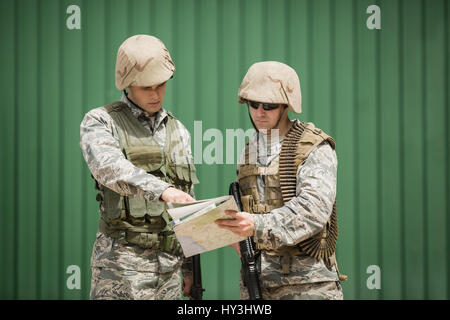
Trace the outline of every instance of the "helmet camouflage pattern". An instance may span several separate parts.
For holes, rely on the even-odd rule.
[[[153,36],[145,35],[134,35],[124,41],[118,50],[116,62],[115,79],[115,83],[118,90],[123,90],[130,86],[152,86],[160,84],[170,79],[175,71],[175,66],[166,47],[161,40]]]
[[[286,104],[290,110],[296,113],[301,113],[301,92],[299,79],[295,70],[286,64],[274,61],[257,62],[250,67],[241,83],[238,93],[239,103],[245,103],[245,99],[265,103],[275,103]]]

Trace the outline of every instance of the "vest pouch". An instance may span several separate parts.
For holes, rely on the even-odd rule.
[[[282,194],[279,190],[278,190],[274,188],[266,188],[265,193],[265,202],[267,202],[269,200],[279,200],[283,205]]]
[[[190,164],[177,164],[171,163],[166,167],[168,167],[167,174],[172,178],[175,180],[181,181],[185,183],[192,183],[191,177],[191,173],[192,169],[191,170]],[[195,175],[195,179],[198,181],[196,177]]]
[[[251,176],[249,177],[243,178],[239,180],[240,187],[243,193],[246,194],[248,194],[252,191],[248,191],[251,190],[256,189],[256,178],[255,176]]]
[[[244,195],[246,196],[241,196],[241,200],[243,209],[244,212],[253,213],[252,209],[254,201],[252,195]]]
[[[127,158],[134,165],[148,172],[152,172],[156,171],[160,169],[163,163],[163,152],[160,147],[155,145],[149,146],[129,146],[124,148],[124,151]]]
[[[187,182],[191,182],[190,175],[190,169],[188,164],[183,164],[179,165],[176,165],[175,168],[176,174],[178,179]]]
[[[280,183],[279,176],[277,175],[270,175],[266,176],[266,187],[273,188],[280,188]],[[295,175],[294,178],[295,179],[296,179]]]
[[[122,197],[118,194],[114,192],[110,189],[106,187],[102,187],[103,195],[103,202],[102,202],[104,209],[104,211],[102,215],[105,220],[109,222],[111,220],[119,218],[121,215],[123,204],[123,197]]]
[[[147,202],[147,215],[146,220],[152,227],[152,228],[156,229],[156,232],[167,231],[167,228],[170,228],[170,219],[169,215],[166,211],[167,206],[164,201],[153,201],[151,202]]]
[[[251,194],[254,195],[255,199],[260,198],[257,196],[258,190],[257,192],[256,176],[259,175],[259,170],[257,166],[252,164],[245,164],[238,167],[238,179],[241,191],[243,195],[247,195]]]
[[[143,218],[146,214],[150,217],[158,217],[162,215],[166,209],[166,203],[162,201],[151,201],[151,202],[141,199],[134,198],[132,197],[128,197],[128,203],[129,207],[130,215],[135,218]]]
[[[147,202],[147,214],[152,217],[154,217],[161,216],[165,211],[167,207],[166,204],[166,202],[162,201],[153,201],[151,202]]]
[[[150,202],[142,199],[138,199],[130,197],[128,202],[132,224],[135,226],[138,225],[145,229],[145,231],[141,231],[135,230],[137,232],[161,232],[167,226],[168,222],[164,219],[163,215],[165,211],[165,202],[161,201],[154,201]]]
[[[269,204],[268,201],[279,201],[281,207],[282,205],[283,207],[283,199],[280,187],[280,184],[278,175],[270,175],[266,177],[265,199],[265,204]]]
[[[257,187],[256,176],[247,176],[247,177],[240,179],[239,182],[242,195],[252,195],[255,202],[260,200],[259,199],[259,195]]]
[[[135,198],[130,196],[129,198],[128,196],[128,205],[129,213],[132,217],[136,218],[140,218],[144,217],[147,213],[147,209],[146,200],[142,199]]]
[[[258,175],[260,174],[260,170],[258,168],[255,164],[242,164],[244,165],[240,165],[238,169],[238,179],[240,180],[249,176],[253,176]]]
[[[176,160],[174,164],[170,163],[176,167],[173,171],[176,173],[176,177],[179,179],[184,181],[188,183],[197,184],[199,183],[199,181],[196,174],[196,170],[193,159],[191,156],[189,159],[186,155],[185,157],[179,157],[181,158],[176,157]],[[186,162],[186,160],[187,159],[190,161]]]

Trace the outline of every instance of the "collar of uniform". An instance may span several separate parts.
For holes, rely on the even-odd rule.
[[[281,145],[285,138],[285,136],[278,136],[277,140],[275,136],[271,138],[273,139],[268,139],[267,134],[262,132],[263,131],[256,131],[255,138],[255,139],[258,143],[258,145],[261,144],[261,143],[269,148],[275,147],[279,145]],[[294,120],[290,120],[291,124],[293,125],[299,120],[295,119]]]
[[[259,165],[268,166],[272,162],[274,158],[280,154],[282,146],[285,136],[279,136],[278,139],[267,139],[267,135],[260,131],[256,131],[254,136],[252,138],[249,143],[255,143],[257,147],[255,151],[257,152],[257,161]],[[293,119],[295,120],[291,120],[291,124],[294,125],[297,119]]]
[[[143,118],[147,120],[149,120],[151,117],[146,111],[139,107],[130,100],[124,91],[122,94],[121,101],[126,103],[129,106],[132,113],[137,119]],[[168,116],[167,112],[162,106],[161,108],[154,116],[155,122],[155,128],[157,128],[162,121]]]

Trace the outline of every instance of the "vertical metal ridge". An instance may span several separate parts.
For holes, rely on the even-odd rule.
[[[329,76],[330,86],[331,101],[330,112],[331,134],[337,142],[336,118],[337,120],[336,113],[336,104],[334,103],[336,100],[336,84],[337,80],[336,75],[336,60],[333,54],[329,54],[330,62],[330,78]],[[336,46],[335,35],[334,31],[336,30],[335,7],[335,0],[328,3],[330,7],[329,12],[329,18],[330,22],[329,26],[330,38],[329,36],[330,42],[330,52],[335,52]]]
[[[446,143],[445,156],[447,165],[450,162],[450,132],[449,128],[450,114],[449,110],[450,104],[450,95],[449,91],[447,91],[444,98],[446,107],[445,109],[446,129],[446,138],[445,136]],[[447,223],[446,227],[447,243],[447,251],[450,250],[450,219],[449,215],[450,211],[450,202],[449,198],[450,194],[450,169],[448,165],[444,167],[446,167],[446,210],[447,216],[446,214]],[[445,88],[449,88],[450,83],[449,80],[449,58],[448,54],[449,50],[449,27],[448,23],[444,25],[444,33],[445,37],[444,44],[446,54],[445,57]],[[449,2],[444,0],[444,21],[449,21]],[[446,299],[450,299],[450,271],[447,274],[447,290]],[[450,255],[447,255],[447,260],[446,262],[447,266],[447,270],[450,270]]]
[[[132,9],[134,6],[132,1],[126,1],[126,19],[127,19],[126,23],[127,33],[127,37],[131,35],[133,28],[132,23],[133,19],[132,18],[133,14]]]
[[[355,219],[355,236],[356,240],[355,247],[355,268],[356,272],[355,281],[356,284],[355,289],[355,295],[356,299],[359,299],[361,294],[361,275],[360,268],[361,270],[360,261],[361,261],[359,240],[360,238],[359,226],[360,222],[359,203],[359,160],[358,156],[359,152],[359,140],[358,133],[359,129],[358,124],[358,91],[359,87],[358,82],[359,63],[358,18],[358,10],[357,0],[353,0],[353,39],[354,47],[353,45],[354,65],[354,97],[353,106],[354,110],[353,115],[353,126],[355,129],[355,142],[354,163],[355,167],[354,182],[354,190],[355,198],[354,196]]]
[[[405,158],[404,156],[405,148],[404,120],[403,122],[404,116],[404,63],[403,59],[404,53],[404,20],[403,11],[404,5],[403,0],[400,0],[399,5],[399,17],[398,21],[399,25],[399,60],[399,111],[400,115],[399,120],[399,142],[401,150],[400,151],[399,163],[400,167],[400,205],[401,211],[400,213],[401,221],[405,221],[406,216],[405,213],[405,186],[404,188],[405,170],[404,166]],[[401,270],[405,271],[406,263],[406,253],[405,224],[401,222]],[[406,295],[406,272],[401,272],[401,299],[404,299]]]
[[[284,23],[285,21],[285,32],[284,36],[285,40],[285,49],[284,47],[285,53],[285,59],[287,64],[291,66],[292,66],[291,45],[290,46],[291,30],[291,0],[286,0],[285,5],[285,11],[284,9],[285,18]]]
[[[106,18],[111,16],[111,15],[109,3],[108,4],[107,1],[103,2],[105,15],[104,23],[105,25],[104,31],[105,35],[104,34],[105,44],[105,50],[104,55],[105,53],[104,62],[104,72],[105,86],[105,90],[104,94],[105,102],[108,102],[108,89],[107,91],[108,84],[110,79],[108,77],[109,71],[108,73],[109,66],[110,54],[109,54],[107,49],[111,48],[110,47],[111,41],[110,36],[108,30],[109,30],[108,21],[110,21]]]
[[[200,78],[199,76],[203,70],[200,57],[201,52],[200,51],[201,43],[200,39],[201,25],[200,18],[202,15],[202,7],[199,0],[194,3],[194,44],[195,42],[194,49],[194,69],[198,71],[194,74],[195,79],[194,88],[195,86],[194,101],[200,101],[201,93],[200,82]],[[194,120],[199,118],[199,108],[194,108]]]
[[[149,24],[149,34],[155,35],[155,14],[155,9],[156,5],[155,1],[150,1],[149,4],[149,15],[150,19]]]
[[[88,105],[87,98],[88,91],[87,86],[88,82],[87,53],[87,32],[83,32],[88,29],[87,22],[87,18],[89,10],[87,10],[87,1],[82,0],[82,6],[84,14],[84,25],[80,31],[82,32],[81,36],[82,46],[82,83],[82,99],[81,116],[83,119],[84,107]],[[81,246],[83,251],[87,246],[87,240],[88,236],[87,232],[88,228],[88,221],[87,216],[89,213],[87,202],[87,196],[85,188],[87,185],[87,178],[86,174],[82,174],[81,179],[81,211],[82,209],[81,218],[82,233]],[[81,292],[81,296],[85,296],[86,289],[84,284],[88,282],[87,272],[82,272],[82,277],[81,281],[82,285]],[[88,253],[82,253],[81,256],[82,266],[87,266],[89,261],[86,257]],[[84,162],[83,157],[80,158],[82,169]]]
[[[218,73],[217,78],[218,88],[223,88],[223,72],[224,68],[223,63],[223,53],[224,49],[223,40],[223,6],[224,6],[222,1],[217,1],[217,23],[218,21],[217,28],[217,36],[218,42],[217,40],[218,49],[217,47],[218,59]],[[223,112],[223,90],[218,90],[217,99],[218,99],[217,103],[218,107],[217,117],[216,121],[222,128]],[[221,190],[223,188],[219,180],[217,183],[217,190]],[[223,175],[222,171],[219,171],[219,177]]]
[[[194,13],[196,16],[194,19],[194,39],[195,43],[194,48],[194,62],[195,64],[194,69],[198,71],[195,73],[195,77],[194,90],[195,90],[194,99],[196,101],[201,101],[201,89],[202,85],[201,78],[203,71],[201,60],[200,39],[201,41],[201,24],[199,20],[198,16],[202,17],[202,7],[205,2],[200,0],[195,3],[195,8]],[[202,109],[196,107],[194,111],[194,121],[201,118],[200,117]],[[195,139],[199,139],[193,136],[190,143],[196,144]],[[203,136],[200,136],[200,141],[202,141]],[[201,5],[198,3],[201,2]],[[193,149],[195,154],[195,150]],[[200,155],[203,156],[203,154]]]
[[[15,52],[14,66],[14,126],[13,130],[15,139],[17,139],[19,131],[18,130],[18,111],[19,107],[18,102],[18,87],[19,83],[18,78],[18,60],[17,56],[19,51],[18,36],[19,25],[18,20],[19,13],[18,2],[14,0],[14,27],[16,35],[14,38],[14,54]],[[13,274],[13,299],[18,299],[18,249],[19,234],[18,223],[18,214],[14,214],[14,243],[11,245],[14,247],[13,252]],[[13,195],[14,199],[13,203],[14,211],[17,212],[19,202],[18,197],[19,191],[18,180],[14,178],[13,183],[14,194]],[[14,153],[13,157],[14,161],[14,177],[18,177],[19,170],[18,169],[18,147],[17,143],[14,143]]]
[[[376,160],[376,169],[377,211],[377,222],[378,226],[377,231],[377,257],[380,266],[383,266],[382,243],[383,229],[382,231],[383,223],[382,210],[383,206],[382,185],[381,187],[383,168],[381,164],[382,158],[381,156],[382,152],[382,143],[381,108],[381,30],[376,30],[376,77],[375,81],[376,91],[376,99],[375,103],[376,109],[376,147],[377,151]],[[379,298],[383,298],[383,291],[379,289]],[[380,6],[380,0],[376,0],[376,5]],[[382,287],[384,287],[383,282],[384,277],[381,277]]]
[[[36,166],[37,168],[36,195],[37,199],[36,208],[36,241],[35,245],[36,251],[36,294],[37,300],[41,298],[40,290],[42,285],[41,274],[41,229],[42,225],[41,221],[42,217],[42,203],[41,198],[42,196],[41,187],[42,171],[41,173],[42,155],[42,87],[40,79],[41,69],[41,41],[37,41],[36,67],[37,69],[36,75],[37,89],[37,115],[36,119],[37,123],[37,133],[36,137],[37,143],[37,162]],[[40,17],[42,12],[42,1],[37,2],[36,19],[36,39],[39,39],[42,32],[41,27],[41,21]]]
[[[310,108],[308,109],[309,119],[304,119],[309,121],[314,122],[314,100],[315,102],[314,95],[314,85],[313,68],[309,67],[314,65],[313,39],[314,27],[313,12],[314,14],[313,5],[313,1],[307,1],[307,13],[308,11],[307,20],[307,26],[311,29],[308,33],[307,42],[307,60],[309,61],[308,66],[308,75],[307,79],[308,83],[308,89],[307,96],[308,94],[309,104]]]
[[[268,18],[268,4],[267,0],[262,0],[262,19],[265,23],[262,23],[262,32],[263,36],[268,34],[268,26],[267,28],[268,22],[267,24]],[[262,40],[262,47],[263,45],[262,52],[263,60],[268,60],[268,52],[269,52],[268,48],[269,44],[268,41],[267,36],[264,36]]]
[[[61,107],[59,110],[59,160],[60,165],[59,170],[59,191],[58,202],[59,212],[63,212],[64,206],[64,183],[63,179],[64,175],[64,143],[63,139],[64,133],[64,108],[62,108],[64,101],[64,95],[60,93],[59,98],[59,104]],[[60,229],[59,237],[60,241],[59,246],[59,269],[61,273],[59,277],[61,285],[58,288],[58,293],[59,299],[64,299],[64,293],[63,286],[65,274],[64,272],[64,238],[62,235],[62,230],[64,230],[64,214],[59,214],[59,231]],[[59,32],[59,59],[58,63],[59,77],[59,91],[61,93],[64,86],[64,81],[63,58],[64,54],[63,35],[64,31],[62,31],[64,27],[63,20],[60,15],[58,19],[61,28]],[[63,14],[63,2],[59,0],[58,4],[61,15]]]
[[[224,2],[218,0],[217,7],[217,18],[218,24],[217,28],[218,40],[217,44],[218,46],[218,63],[219,61],[218,70],[218,88],[223,88],[223,73],[224,69],[223,62],[224,61],[223,56],[224,47],[223,42],[223,35],[224,31],[223,26]],[[223,254],[223,250],[217,252],[218,272],[218,299],[224,299],[224,285],[223,279],[220,275],[224,273],[223,270],[224,263]],[[218,106],[219,110],[217,113],[218,118],[216,120],[218,125],[223,129],[223,112],[224,108],[223,101],[224,101],[223,94],[223,90],[219,89],[217,97],[218,97]],[[218,174],[219,181],[217,181],[217,190],[222,190],[223,186],[220,181],[223,181],[223,170],[220,170]]]
[[[428,198],[427,167],[428,163],[427,158],[427,137],[428,133],[427,116],[426,108],[427,100],[426,67],[427,67],[426,54],[426,43],[427,39],[426,34],[426,9],[425,0],[421,0],[421,10],[421,31],[422,67],[421,71],[422,75],[421,79],[423,88],[424,88],[422,96],[422,124],[423,128],[422,141],[422,146],[423,150],[422,155],[423,162],[422,163],[422,180],[423,191],[422,195],[423,199],[423,208],[422,206],[423,214],[423,222],[422,226],[424,235],[423,252],[425,261],[424,262],[424,299],[428,299],[429,297],[428,268],[429,259],[428,258],[428,213],[427,215]]]
[[[175,64],[177,63],[178,53],[177,55],[178,45],[178,15],[177,4],[175,0],[171,3],[172,5],[172,19],[173,23],[172,30],[172,50],[171,57]],[[171,85],[172,85],[173,98],[172,113],[177,114],[176,112],[179,101],[179,97],[178,90],[179,86],[175,80]]]
[[[245,74],[246,70],[245,59],[247,52],[245,43],[246,43],[246,32],[239,32],[239,43],[240,47],[239,54],[240,52],[239,59],[240,73],[238,73],[239,78],[238,83],[240,84]],[[246,15],[246,4],[245,6],[246,1],[239,1],[240,8],[239,13],[239,20],[241,24],[241,30],[247,30],[247,20],[245,19]],[[239,127],[244,128],[245,126],[245,118],[240,116],[239,123]],[[236,147],[236,155],[238,151]]]

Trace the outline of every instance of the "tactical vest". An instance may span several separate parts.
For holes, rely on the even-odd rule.
[[[129,108],[125,103],[118,101],[103,107],[113,119],[118,133],[120,147],[125,157],[136,166],[183,191],[188,193],[192,185],[198,182],[193,161],[181,145],[180,130],[176,118],[168,112],[166,127],[166,140],[162,149],[145,127],[134,117]],[[119,239],[119,243],[130,243],[139,245],[140,247],[156,249],[179,255],[183,251],[172,229],[171,218],[167,211],[166,203],[162,201],[149,201],[131,196],[123,196],[96,182],[96,187],[99,192],[97,198],[102,207],[99,230],[112,237]],[[172,156],[176,156],[177,161],[173,161]]]
[[[298,166],[306,160],[312,150],[325,141],[335,150],[335,143],[333,139],[311,123],[307,124],[295,121],[285,138],[282,145],[280,155],[274,159],[268,167],[263,167],[249,163],[249,145],[246,146],[244,153],[245,163],[238,167],[238,178],[242,195],[241,199],[244,211],[256,214],[269,213],[273,210],[282,206],[296,195],[296,175]],[[267,254],[283,256],[290,255],[302,255],[306,254],[317,259],[323,259],[328,266],[337,265],[334,254],[337,238],[337,218],[336,203],[334,203],[333,211],[324,229],[320,232],[294,246],[284,246],[276,250],[268,250],[262,245],[256,242],[256,249],[265,250]],[[257,187],[257,176],[263,176],[265,183],[264,195],[265,201],[261,204]],[[290,273],[285,270],[286,265],[283,265],[283,273]],[[345,280],[343,275],[340,280]]]

